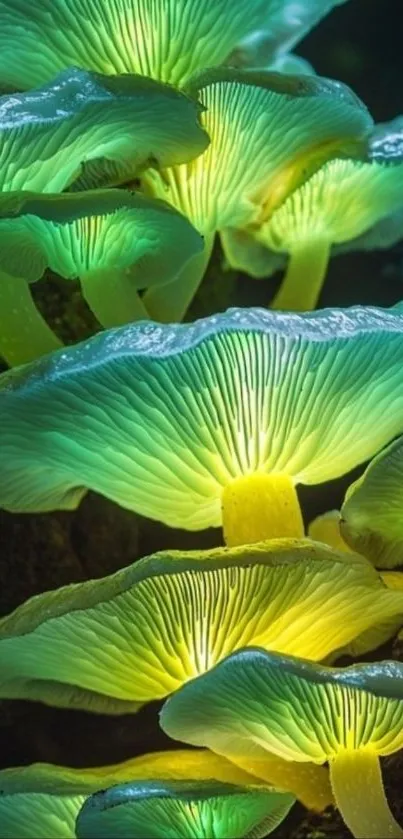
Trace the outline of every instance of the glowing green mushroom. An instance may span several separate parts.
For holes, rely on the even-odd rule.
[[[29,284],[41,278],[47,266],[66,279],[80,279],[84,296],[101,323],[107,326],[147,317],[138,290],[177,275],[184,264],[203,248],[203,239],[186,219],[164,202],[148,199],[134,192],[112,189],[60,195],[42,195],[34,193],[3,193],[0,200],[0,353],[11,364],[22,363],[52,350],[59,342],[37,309],[31,295]]]
[[[0,190],[5,191],[29,190],[41,192],[58,192],[73,184],[75,189],[83,189],[127,181],[133,178],[149,164],[165,167],[188,161],[205,150],[209,140],[199,121],[202,106],[185,94],[150,79],[132,75],[109,77],[73,68],[61,73],[44,87],[26,93],[0,97]],[[37,43],[34,50],[39,55]]]
[[[164,783],[144,781],[119,785],[89,797],[77,818],[76,829],[78,839],[107,839],[112,835],[118,839],[195,839],[248,839],[258,839],[267,835],[285,818],[294,802],[293,798],[285,793],[206,781],[202,784],[193,781]]]
[[[339,159],[328,162],[298,189],[291,193],[256,234],[259,243],[267,245],[270,250],[289,253],[290,257],[288,268],[281,287],[272,304],[276,308],[301,311],[315,308],[323,285],[332,245],[355,239],[383,218],[387,218],[403,207],[403,163],[394,166],[374,162],[370,163]]]
[[[291,761],[319,764],[329,763],[331,781],[337,806],[353,835],[362,839],[378,839],[382,837],[403,837],[403,831],[390,812],[384,792],[378,756],[389,755],[403,747],[403,664],[387,661],[338,669],[324,667],[308,661],[266,652],[256,648],[235,653],[205,675],[186,685],[166,702],[161,714],[161,727],[171,737],[196,745],[205,745],[241,765],[254,756],[258,757],[268,751]]]
[[[150,170],[144,174],[143,186],[153,194],[166,200],[188,217],[206,239],[204,257],[192,261],[177,280],[147,294],[146,305],[152,318],[166,322],[182,319],[202,279],[211,251],[216,232],[230,228],[261,227],[288,195],[325,161],[337,154],[358,154],[364,151],[366,137],[372,129],[372,121],[366,109],[349,88],[336,82],[313,76],[289,76],[276,73],[243,71],[230,68],[219,68],[205,72],[188,83],[187,90],[192,97],[200,99],[206,110],[202,116],[202,124],[212,140],[205,153],[188,165],[168,168],[162,174]]]
[[[294,0],[252,0],[235,4],[231,0],[119,0],[0,0],[0,81],[16,87],[27,88],[49,80],[60,69],[73,65],[95,70],[106,74],[136,72],[179,85],[195,71],[224,62],[240,41],[256,30],[263,30],[273,41],[273,54],[286,50],[305,34],[309,29],[342,0],[305,0],[296,4]]]
[[[37,596],[0,621],[0,698],[30,698],[50,704],[118,714],[137,710],[140,704],[165,697],[208,669],[237,648],[255,645],[320,661],[383,619],[399,619],[403,611],[403,591],[388,591],[371,564],[362,557],[340,553],[312,542],[284,539],[244,548],[226,549],[189,553],[168,552],[149,557],[107,578],[81,583]]]
[[[327,164],[299,189],[292,193],[261,228],[227,228],[220,233],[225,260],[223,265],[259,278],[267,278],[277,271],[285,269],[290,252],[289,271],[285,274],[284,285],[274,303],[278,308],[305,309],[314,308],[324,278],[329,257],[350,251],[382,249],[389,248],[403,237],[403,204],[401,200],[403,171],[403,117],[397,117],[389,123],[376,125],[368,140],[367,163],[337,159]],[[302,260],[308,262],[304,268]]]
[[[76,769],[48,764],[37,764],[0,771],[0,839],[60,839],[76,839],[75,823],[78,813],[88,796],[100,790],[120,783],[157,780],[162,785],[167,781],[185,782],[191,779],[200,785],[207,781],[222,784],[262,787],[264,783],[254,776],[240,769],[225,759],[205,750],[177,750],[173,751],[153,753],[132,759],[118,765],[85,769]],[[272,804],[280,797],[273,793]]]
[[[303,525],[295,485],[322,483],[343,474],[365,461],[403,429],[403,313],[398,309],[354,308],[346,311],[334,309],[305,315],[283,314],[257,309],[236,309],[190,324],[171,326],[142,323],[99,334],[88,341],[39,360],[21,370],[4,374],[0,380],[0,467],[1,473],[0,506],[12,511],[43,511],[76,508],[88,488],[101,493],[123,506],[172,526],[193,530],[223,525],[227,544],[237,545],[277,536],[303,536]]]
[[[341,528],[342,536],[351,547],[368,557],[377,567],[390,568],[403,565],[403,437],[400,437],[383,451],[371,462],[362,476],[349,487],[341,510]]]

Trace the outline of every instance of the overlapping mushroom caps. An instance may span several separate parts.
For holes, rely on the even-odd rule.
[[[303,536],[303,525],[295,485],[320,483],[339,476],[370,457],[402,430],[403,388],[403,315],[399,309],[354,308],[345,311],[334,309],[303,315],[274,313],[258,309],[237,309],[190,324],[171,326],[141,323],[102,333],[79,345],[53,354],[0,378],[0,467],[1,471],[0,506],[12,511],[40,511],[75,508],[88,488],[96,491],[130,509],[173,526],[194,530],[223,524],[228,545],[243,544],[275,536]]]
[[[342,0],[257,0],[233,3],[229,0],[0,0],[0,82],[19,88],[25,88],[49,81],[59,69],[74,65],[108,74],[134,72],[143,74],[179,85],[193,73],[203,68],[223,63],[238,44],[257,30],[264,39],[266,63],[295,44],[309,29]]]
[[[76,839],[75,823],[78,813],[88,796],[117,784],[157,781],[162,785],[169,782],[183,783],[191,779],[200,786],[207,782],[215,781],[219,785],[238,785],[257,788],[266,786],[263,781],[215,754],[206,750],[177,750],[148,754],[117,765],[87,769],[75,769],[47,764],[37,764],[0,771],[0,839],[7,839],[11,836],[26,839]],[[281,795],[266,788],[264,792],[266,803],[278,808]],[[290,796],[282,795],[284,806],[291,806]]]
[[[403,747],[403,664],[390,660],[340,669],[326,668],[308,661],[266,652],[256,648],[235,653],[205,675],[187,684],[167,701],[161,713],[161,728],[172,737],[196,745],[205,745],[242,766],[269,753],[273,753],[289,761],[323,763],[328,762],[335,800],[344,819],[354,836],[366,839],[403,836],[403,829],[398,825],[388,807],[382,783],[379,756],[389,755]]]
[[[377,567],[390,568],[403,565],[403,438],[400,437],[372,460],[362,476],[349,487],[341,510],[341,531],[343,537],[351,547],[368,557]]]
[[[289,263],[282,285],[273,302],[273,307],[288,310],[309,310],[316,307],[326,273],[332,245],[356,239],[383,219],[388,219],[403,207],[403,163],[393,166],[339,159],[328,162],[298,189],[291,194],[257,233],[257,239],[271,250],[289,254]]]
[[[90,307],[105,327],[148,316],[137,291],[176,276],[187,261],[203,250],[203,240],[187,219],[162,201],[149,199],[140,194],[124,190],[110,189],[59,195],[46,195],[24,192],[2,194],[0,201],[0,353],[11,364],[22,363],[52,350],[59,342],[37,309],[31,295],[29,284],[41,278],[47,267],[66,279],[80,278],[83,293]]]
[[[283,539],[244,548],[220,549],[204,552],[158,554],[142,560],[110,577],[66,587],[34,597],[0,622],[0,696],[4,698],[30,698],[50,704],[116,714],[136,711],[140,704],[167,696],[187,681],[203,673],[237,648],[255,645],[320,661],[383,619],[397,619],[403,612],[403,592],[388,591],[370,562],[356,555],[339,553],[313,542]]]
[[[123,784],[95,794],[88,799],[77,817],[76,831],[78,839],[106,839],[112,835],[118,839],[176,839],[180,837],[199,839],[252,839],[267,836],[287,815],[294,801],[293,797],[285,793],[207,781],[203,783],[192,781],[162,783],[162,781],[144,782]]]
[[[226,263],[231,267],[244,271],[258,278],[271,276],[275,271],[285,269],[288,258],[288,266],[281,287],[272,304],[274,308],[303,311],[315,308],[322,288],[330,256],[350,250],[369,250],[389,247],[403,237],[403,141],[402,118],[398,117],[387,124],[376,126],[368,140],[368,146],[362,160],[335,158],[327,162],[300,186],[291,192],[263,224],[251,226],[242,229],[230,228],[221,234]]]
[[[327,160],[339,154],[361,154],[366,146],[366,139],[372,128],[372,120],[367,110],[351,90],[340,83],[314,76],[288,76],[277,73],[244,71],[231,68],[218,68],[204,72],[190,81],[186,89],[192,97],[200,99],[206,109],[202,116],[202,123],[211,140],[206,152],[190,164],[169,168],[161,174],[151,171],[144,174],[143,187],[154,195],[162,197],[186,215],[206,238],[205,258],[190,265],[177,281],[147,295],[146,304],[151,317],[167,322],[181,320],[201,281],[210,254],[215,233],[230,228],[260,227],[288,195]]]
[[[44,192],[59,192],[73,185],[74,189],[82,189],[122,182],[134,177],[149,164],[163,167],[189,161],[206,149],[209,139],[200,123],[201,105],[186,94],[151,79],[133,75],[110,77],[73,68],[62,72],[43,87],[26,93],[0,97],[0,187],[2,191],[23,189]],[[34,49],[38,57],[38,43]]]

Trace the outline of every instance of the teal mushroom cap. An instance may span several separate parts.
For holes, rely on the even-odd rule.
[[[194,530],[222,524],[223,490],[236,479],[256,475],[285,475],[293,483],[318,484],[345,473],[370,457],[402,431],[403,399],[403,314],[398,309],[354,308],[347,310],[330,309],[304,315],[275,313],[259,309],[236,309],[189,324],[167,326],[145,322],[107,331],[71,348],[67,348],[0,377],[0,466],[1,472],[0,505],[9,510],[40,511],[76,508],[88,488],[100,492],[123,506],[173,526]]]
[[[78,839],[106,839],[112,835],[118,839],[209,839],[258,839],[267,835],[285,818],[294,802],[292,795],[274,790],[242,787],[210,781],[200,782],[191,781],[172,781],[168,782],[149,781],[121,784],[95,794],[88,798],[77,817],[76,830]]]
[[[203,107],[195,99],[170,86],[142,76],[126,75],[111,77],[70,67],[37,90],[0,97],[0,186],[2,191],[28,190],[46,192],[58,192],[68,188],[81,189],[119,183],[132,179],[148,165],[164,167],[190,161],[206,149],[209,139],[199,120]]]

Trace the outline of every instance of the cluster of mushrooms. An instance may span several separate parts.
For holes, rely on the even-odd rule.
[[[75,510],[90,489],[131,511],[178,529],[222,528],[224,546],[205,551],[164,551],[142,559],[112,575],[41,593],[0,620],[0,697],[106,714],[135,714],[146,702],[163,701],[159,725],[179,749],[143,755],[119,765],[80,770],[43,763],[0,771],[0,839],[170,839],[259,839],[277,828],[297,801],[316,812],[335,806],[355,838],[403,837],[383,789],[380,759],[403,749],[403,662],[378,659],[376,649],[400,633],[403,620],[403,528],[403,306],[315,310],[331,255],[346,249],[386,248],[403,236],[403,117],[377,126],[365,106],[344,84],[320,77],[290,50],[338,0],[0,0],[0,137],[0,355],[8,369],[0,377],[0,507],[13,513]],[[225,265],[261,279],[283,271],[280,289],[266,308],[239,308],[181,325],[203,277],[218,235]],[[48,270],[77,283],[100,328],[89,340],[66,347],[38,307],[32,287]],[[323,484],[366,462],[369,466],[347,492],[340,511],[330,511],[305,528],[296,486]],[[355,660],[348,667],[338,664],[341,655]]]

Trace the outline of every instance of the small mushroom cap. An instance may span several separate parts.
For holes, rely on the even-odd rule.
[[[112,835],[118,839],[174,839],[182,837],[229,839],[259,838],[267,835],[285,818],[294,802],[293,797],[286,793],[237,786],[209,781],[203,783],[192,781],[173,782],[168,783],[146,781],[116,786],[91,796],[78,815],[76,827],[78,839],[107,839]]]
[[[200,100],[206,109],[202,116],[202,124],[212,141],[206,152],[188,166],[181,166],[162,175],[149,171],[145,177],[147,186],[183,210],[200,230],[211,231],[262,223],[295,187],[299,185],[326,160],[336,154],[362,153],[373,124],[367,109],[348,87],[332,80],[306,75],[295,76],[272,72],[240,70],[223,67],[206,71],[189,80],[186,88],[192,97]]]
[[[355,308],[347,310],[330,309],[304,315],[271,312],[259,309],[236,309],[190,324],[167,326],[145,322],[101,333],[86,341],[3,375],[0,380],[0,471],[0,505],[8,510],[33,511],[76,508],[88,488],[97,491],[129,509],[173,526],[196,530],[222,524],[222,491],[235,478],[255,472],[288,474],[295,483],[318,484],[343,474],[372,456],[402,430],[403,400],[403,313],[398,309]]]
[[[114,766],[96,767],[89,769],[76,769],[48,764],[37,764],[0,771],[0,839],[15,837],[19,839],[64,839],[76,837],[75,823],[78,812],[88,796],[106,787],[122,783],[157,779],[160,784],[168,780],[186,781],[190,778],[201,783],[214,780],[219,784],[232,784],[246,786],[268,786],[263,782],[223,758],[206,750],[177,750],[166,752],[158,752],[135,758]]]
[[[0,270],[33,283],[41,278],[47,266],[66,279],[75,278],[91,272],[120,270],[129,275],[134,287],[139,289],[166,282],[175,277],[188,260],[203,250],[203,239],[186,218],[162,201],[148,199],[138,193],[114,189],[57,195],[42,195],[34,193],[4,193],[0,198]]]
[[[235,4],[226,0],[145,0],[39,0],[0,0],[0,78],[3,83],[19,88],[28,88],[50,80],[58,70],[74,65],[109,74],[133,72],[144,74],[179,85],[193,73],[203,68],[223,63],[233,51],[238,43],[257,30],[271,33],[277,48],[287,49],[336,4],[338,0],[305,0],[297,3],[293,0],[251,0]]]
[[[359,237],[383,219],[387,218],[403,208],[403,163],[394,166],[377,163],[363,163],[356,160],[330,160],[298,189],[293,192],[260,229],[257,237],[259,242],[276,251],[291,252],[295,248],[316,240],[339,244]]]
[[[342,554],[312,541],[283,539],[249,547],[186,553],[168,552],[149,557],[109,577],[67,587],[35,597],[0,622],[0,696],[4,698],[30,698],[50,704],[116,714],[135,711],[140,703],[162,698],[210,668],[237,648],[254,645],[321,660],[381,620],[403,614],[403,593],[386,589],[370,563],[358,555]]]
[[[403,437],[400,437],[373,459],[362,476],[349,487],[341,510],[342,523],[341,528],[343,537],[351,547],[369,558],[379,568],[391,568],[403,565]]]
[[[186,94],[149,78],[132,75],[109,77],[70,67],[40,89],[27,92],[0,97],[0,186],[3,191],[23,189],[59,193],[75,181],[75,188],[83,189],[131,180],[149,164],[165,167],[189,161],[206,149],[209,139],[200,123],[201,105]]]
[[[363,750],[386,756],[403,747],[403,664],[393,661],[362,664],[340,669],[329,668],[307,661],[253,648],[235,653],[206,674],[186,685],[165,703],[159,719],[162,728],[170,737],[195,745],[205,745],[226,756],[262,756],[266,750],[288,760],[321,764],[334,758],[341,752]]]

